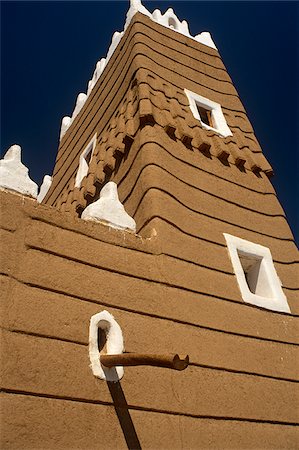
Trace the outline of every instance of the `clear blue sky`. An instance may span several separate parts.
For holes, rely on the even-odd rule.
[[[14,143],[21,145],[23,152],[23,161],[29,169],[31,178],[40,185],[43,175],[52,173],[57,151],[61,120],[63,116],[72,114],[75,100],[79,92],[85,92],[96,63],[101,57],[105,57],[114,31],[122,31],[129,1],[61,1],[1,2],[2,41],[1,62],[1,155]],[[187,20],[192,35],[205,31],[210,31],[241,98],[265,154],[275,171],[273,183],[298,243],[299,239],[298,202],[299,195],[298,182],[298,59],[298,24],[299,2],[219,1],[143,1],[144,5],[151,11],[157,8],[163,11],[172,6],[179,18]]]

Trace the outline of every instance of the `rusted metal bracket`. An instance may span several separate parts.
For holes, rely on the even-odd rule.
[[[181,358],[178,354],[170,355],[144,354],[140,353],[122,353],[124,354],[108,355],[101,354],[100,358],[101,364],[108,368],[119,366],[136,366],[143,365],[159,367],[167,368],[181,371],[187,368],[189,364],[189,358],[188,354],[185,358]]]

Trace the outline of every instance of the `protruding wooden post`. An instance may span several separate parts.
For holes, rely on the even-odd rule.
[[[136,366],[143,365],[159,367],[168,368],[176,370],[183,370],[187,368],[189,364],[189,358],[188,354],[185,358],[180,358],[179,354],[171,355],[142,354],[140,353],[122,353],[124,354],[110,355],[100,355],[100,361],[104,366],[109,368],[117,366]]]

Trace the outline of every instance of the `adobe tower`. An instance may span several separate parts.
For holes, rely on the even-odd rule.
[[[290,449],[298,446],[298,391],[295,386],[298,379],[298,252],[291,232],[270,180],[273,170],[263,154],[242,104],[209,33],[191,36],[186,21],[181,22],[172,10],[150,12],[137,0],[131,0],[123,32],[114,34],[107,56],[98,62],[86,93],[79,94],[73,114],[62,121],[60,143],[52,179],[46,178],[38,198],[20,161],[20,149],[13,145],[0,165],[3,239],[7,252],[2,260],[2,291],[4,295],[3,371],[4,401],[2,449],[247,449]],[[143,364],[125,368],[120,364],[108,370],[103,363],[106,354],[127,358],[142,354]],[[166,369],[171,354],[190,355],[189,367],[183,371]],[[154,365],[148,365],[150,354]]]

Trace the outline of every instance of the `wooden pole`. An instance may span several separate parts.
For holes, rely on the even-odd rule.
[[[176,370],[183,370],[187,368],[189,363],[189,358],[188,354],[185,358],[182,358],[182,360],[178,354],[172,355],[143,354],[139,353],[122,353],[124,354],[110,355],[101,355],[100,358],[101,363],[106,367],[109,368],[117,366],[136,366],[143,365],[159,367],[168,368]]]

